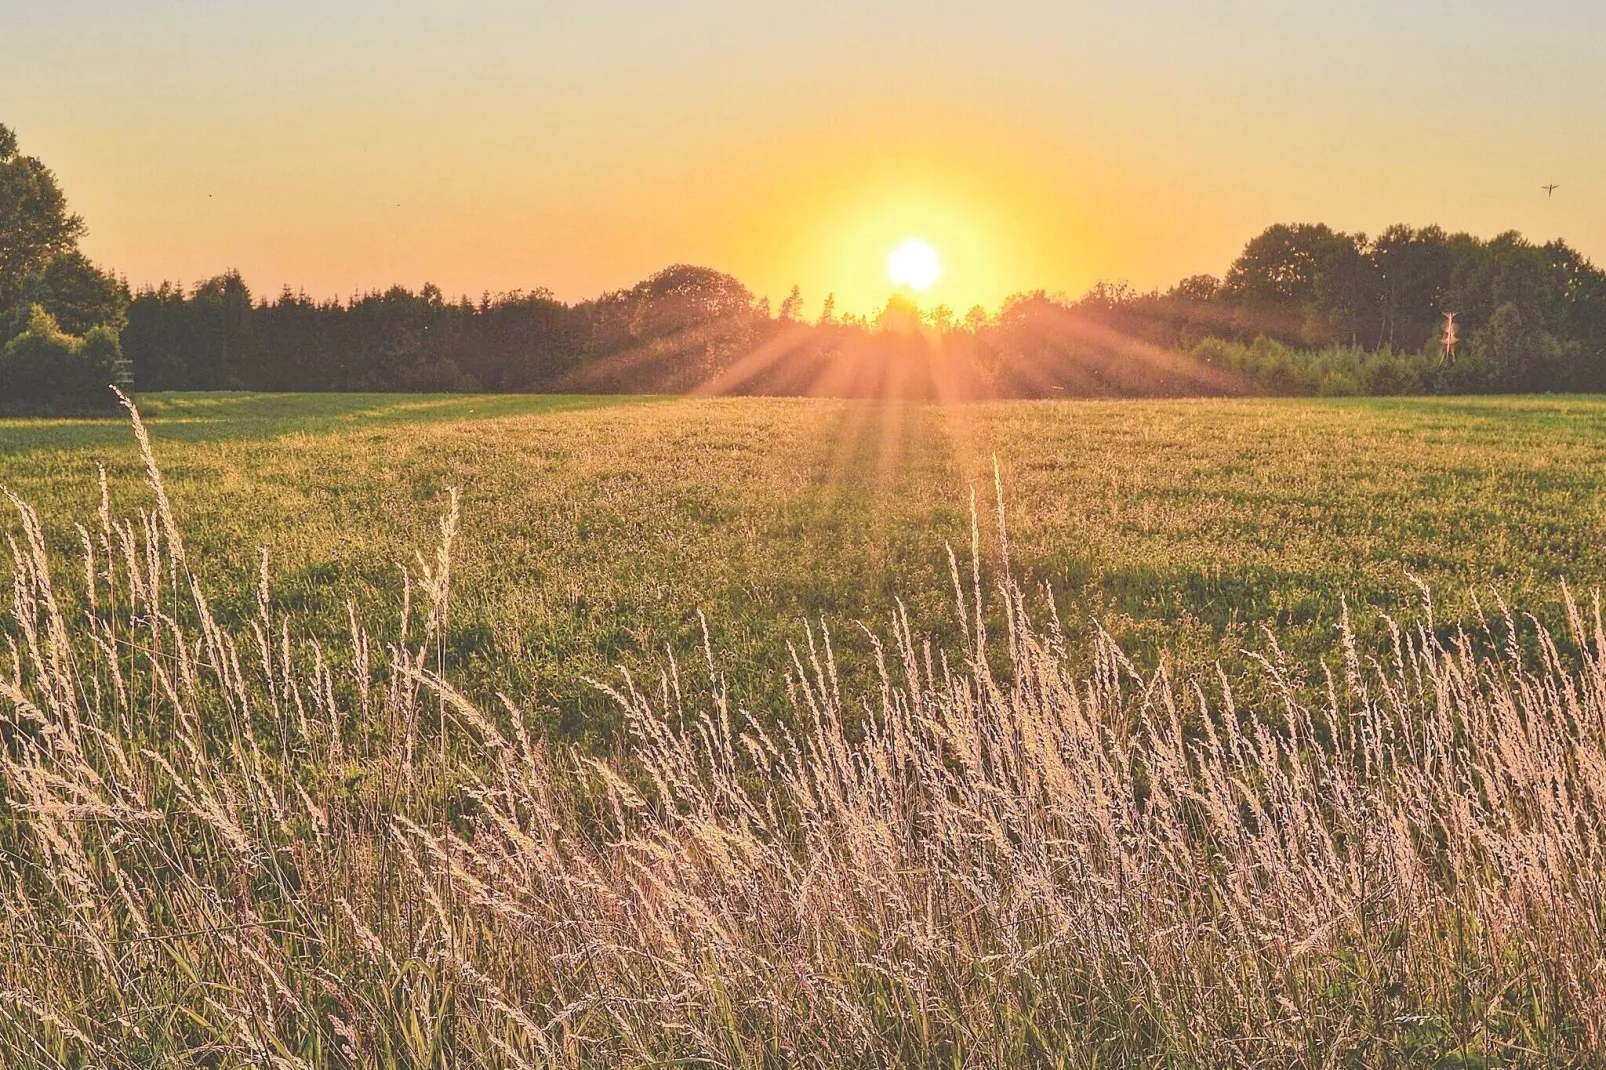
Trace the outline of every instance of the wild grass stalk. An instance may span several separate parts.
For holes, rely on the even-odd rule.
[[[937,649],[899,607],[874,643],[878,690],[845,694],[826,624],[790,652],[785,717],[751,717],[730,694],[708,644],[689,669],[670,656],[659,680],[605,684],[629,722],[629,747],[611,756],[555,747],[532,732],[533,715],[511,696],[475,697],[444,661],[455,501],[434,563],[405,579],[400,633],[385,642],[351,621],[350,649],[331,654],[276,610],[264,560],[253,618],[225,627],[186,560],[180,530],[136,414],[155,508],[80,529],[81,566],[59,580],[38,516],[20,499],[0,682],[0,1060],[9,1066],[369,1066],[859,1065],[1223,1066],[1586,1065],[1606,1057],[1606,636],[1598,604],[1561,592],[1568,627],[1558,636],[1502,607],[1477,634],[1442,628],[1428,602],[1379,649],[1360,649],[1345,617],[1318,700],[1297,683],[1269,633],[1263,667],[1273,701],[1241,706],[1239,681],[1140,672],[1106,634],[1079,660],[1054,615],[1015,583],[1005,558],[989,586],[977,546],[952,583],[961,642]]]

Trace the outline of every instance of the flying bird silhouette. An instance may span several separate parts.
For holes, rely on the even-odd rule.
[[[1553,197],[1553,193],[1560,186],[1556,184],[1549,184],[1539,187],[1547,191],[1547,197]]]

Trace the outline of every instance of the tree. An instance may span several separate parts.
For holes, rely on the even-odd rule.
[[[750,312],[753,305],[753,295],[734,277],[711,269],[688,265],[677,265],[666,269],[637,285],[629,294],[632,303],[631,334],[642,340],[664,337],[722,320],[738,317]]]
[[[1182,279],[1166,295],[1174,299],[1191,302],[1204,303],[1214,300],[1219,294],[1222,288],[1222,282],[1214,276],[1206,274],[1198,274]]]
[[[197,285],[189,303],[188,330],[184,339],[184,360],[199,377],[198,389],[242,389],[254,385],[256,368],[251,349],[251,336],[253,301],[249,288],[237,271],[229,271]]]
[[[1443,300],[1450,283],[1453,262],[1447,237],[1440,227],[1430,226],[1417,231],[1406,225],[1396,225],[1387,229],[1373,241],[1369,254],[1376,275],[1378,291],[1378,328],[1375,343],[1415,351],[1433,341],[1444,310]]]
[[[66,200],[52,172],[37,159],[19,154],[16,136],[10,129],[0,124],[0,310],[16,305],[21,282],[55,256],[72,251],[84,228],[82,219],[68,211]]]
[[[75,248],[84,228],[81,218],[71,213],[53,174],[37,159],[19,154],[15,133],[0,125],[0,398],[14,405],[70,409],[107,408],[113,400],[107,384],[130,386],[129,365],[121,351],[120,333],[126,322],[127,296],[122,285],[96,267]]]
[[[1253,304],[1274,305],[1307,302],[1314,296],[1317,265],[1317,250],[1320,244],[1333,238],[1334,232],[1324,224],[1273,225],[1250,241],[1226,274],[1224,288],[1231,297]]]
[[[133,295],[128,308],[128,324],[123,333],[123,344],[136,380],[143,389],[161,390],[196,389],[196,381],[183,343],[187,332],[188,309],[183,285],[165,282],[158,287],[145,287]]]
[[[1567,307],[1566,335],[1575,341],[1577,348],[1576,359],[1568,369],[1564,386],[1568,389],[1594,391],[1606,389],[1606,274],[1579,253],[1558,240],[1544,246]]]
[[[1486,386],[1502,391],[1543,390],[1554,381],[1564,354],[1562,345],[1550,332],[1529,323],[1518,305],[1507,301],[1499,306],[1486,324],[1472,335],[1470,349],[1475,369],[1488,377]]]
[[[1357,342],[1367,313],[1376,306],[1374,272],[1364,253],[1366,238],[1334,231],[1324,224],[1277,224],[1251,240],[1227,273],[1222,291],[1243,310],[1245,333],[1260,333],[1313,345],[1339,340]]]
[[[1314,290],[1312,303],[1317,321],[1307,325],[1305,341],[1318,345],[1336,341],[1358,346],[1368,315],[1376,316],[1377,289],[1373,264],[1366,255],[1367,240],[1364,234],[1333,233],[1330,238],[1317,243],[1315,250]]]
[[[799,285],[794,285],[787,297],[783,301],[779,308],[778,318],[785,322],[796,322],[800,320],[803,302]]]
[[[904,334],[913,334],[920,329],[922,322],[921,312],[916,302],[909,296],[899,293],[894,293],[889,298],[887,304],[876,319],[876,330]]]
[[[1134,301],[1139,297],[1138,292],[1125,280],[1099,280],[1089,290],[1077,303],[1095,310],[1107,312]]]
[[[95,326],[105,326],[119,333],[126,324],[128,297],[124,286],[111,276],[99,269],[80,252],[72,251],[54,256],[22,280],[19,289],[19,308],[24,309],[36,304],[44,308],[67,333],[82,336]]]

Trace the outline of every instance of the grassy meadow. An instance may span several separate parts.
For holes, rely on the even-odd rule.
[[[1285,649],[1316,656],[1330,648],[1345,597],[1363,634],[1379,625],[1364,610],[1403,611],[1420,601],[1412,575],[1430,585],[1447,619],[1467,617],[1495,592],[1530,610],[1554,601],[1563,578],[1584,589],[1606,578],[1606,404],[1570,399],[1012,402],[950,407],[798,399],[150,395],[139,400],[198,570],[220,597],[220,613],[249,613],[263,546],[277,603],[312,634],[338,637],[348,630],[346,602],[381,633],[394,626],[403,567],[432,552],[451,488],[460,491],[462,518],[447,659],[465,688],[531,695],[567,738],[617,724],[617,710],[585,678],[610,679],[618,666],[649,672],[666,652],[701,648],[700,610],[741,704],[776,706],[788,646],[824,617],[852,650],[865,648],[854,622],[884,622],[902,598],[919,631],[951,637],[954,621],[947,546],[968,555],[971,488],[978,494],[984,553],[993,553],[994,457],[1001,472],[1015,568],[1024,588],[1048,584],[1067,632],[1084,641],[1097,620],[1146,665],[1160,653],[1205,667],[1262,645],[1259,626],[1272,626]],[[51,545],[67,556],[98,506],[97,464],[107,467],[114,515],[149,505],[136,446],[123,421],[0,421],[0,483],[39,509]]]
[[[1589,591],[1601,582],[1606,403],[1584,399],[1022,402],[944,407],[793,399],[159,395],[140,397],[149,447],[123,421],[0,421],[0,481],[12,495],[12,578],[0,628],[0,1065],[33,1067],[1522,1066],[1600,1065],[1606,1048],[1606,632]]]

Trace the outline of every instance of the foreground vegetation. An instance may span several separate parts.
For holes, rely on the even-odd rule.
[[[1606,639],[1597,605],[1564,599],[1556,635],[1492,602],[1482,627],[1448,630],[1427,601],[1365,643],[1342,615],[1316,701],[1272,640],[1249,703],[1236,676],[1142,671],[1102,632],[1086,647],[1023,578],[1007,525],[961,514],[960,555],[942,557],[949,639],[929,643],[901,608],[871,634],[867,687],[850,685],[838,630],[812,626],[785,663],[785,717],[755,717],[737,704],[712,644],[609,688],[629,730],[617,754],[591,755],[545,736],[525,694],[474,701],[447,652],[464,578],[452,567],[461,513],[449,498],[435,551],[410,567],[386,633],[352,622],[341,646],[311,641],[276,599],[267,562],[232,622],[207,593],[201,559],[146,447],[147,494],[133,520],[117,520],[107,488],[67,570],[22,500],[8,626],[17,637],[0,675],[0,862],[8,905],[0,917],[0,1053],[14,1066],[887,1065],[1580,1065],[1604,1056]]]

